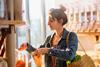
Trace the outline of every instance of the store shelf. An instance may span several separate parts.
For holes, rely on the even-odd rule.
[[[24,25],[26,23],[24,21],[16,20],[0,20],[0,25]]]
[[[78,35],[82,34],[86,34],[91,35],[91,34],[96,35],[100,35],[100,32],[78,32]]]

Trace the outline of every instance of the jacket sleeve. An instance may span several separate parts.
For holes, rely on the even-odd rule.
[[[78,44],[78,40],[77,35],[73,32],[72,31],[69,35],[68,46],[69,47],[65,49],[65,50],[53,48],[51,49],[50,50],[48,54],[52,56],[55,56],[62,59],[66,60],[70,59],[70,61],[71,59],[72,61],[75,56],[77,50]],[[65,41],[66,45],[68,44],[66,43]]]
[[[40,45],[40,48],[47,47],[48,44],[50,40],[51,36],[48,36],[45,41],[43,45]]]

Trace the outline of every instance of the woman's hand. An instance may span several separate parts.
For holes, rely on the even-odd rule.
[[[49,52],[50,48],[40,48],[36,50],[38,51],[37,52],[40,54],[47,54]]]
[[[33,52],[32,53],[33,58],[35,63],[37,67],[41,67],[42,65],[42,55],[45,54],[49,52],[49,48],[40,48],[38,49]]]

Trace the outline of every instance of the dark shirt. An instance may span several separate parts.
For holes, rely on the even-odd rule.
[[[44,44],[45,45],[41,45],[40,48],[45,47],[51,48],[51,49],[50,50],[48,54],[45,54],[45,66],[48,67],[52,67],[52,61],[51,63],[52,59],[52,56],[55,56],[56,58],[56,64],[57,66],[55,67],[67,67],[66,64],[66,60],[71,59],[69,60],[73,60],[73,59],[75,56],[77,50],[78,44],[78,40],[77,35],[73,32],[70,33],[68,41],[68,45],[66,42],[66,39],[69,32],[70,31],[68,31],[65,29],[64,29],[61,39],[56,47],[57,48],[52,48],[50,47],[52,47],[51,44],[51,42],[52,36],[48,36]],[[70,50],[67,50],[68,49]]]

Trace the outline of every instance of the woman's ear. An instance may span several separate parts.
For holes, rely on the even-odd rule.
[[[60,19],[59,21],[63,26],[63,19]]]

